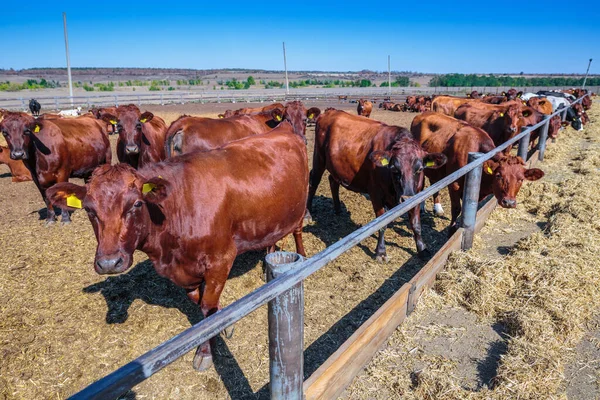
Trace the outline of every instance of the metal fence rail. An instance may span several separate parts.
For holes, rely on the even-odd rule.
[[[561,109],[546,117],[540,122],[528,128],[488,153],[471,153],[473,161],[377,218],[373,220],[314,256],[300,263],[293,269],[275,278],[259,288],[158,346],[75,394],[70,399],[100,399],[115,398],[151,376],[202,343],[217,335],[225,329],[257,309],[285,293],[338,257],[423,202],[429,197],[463,176],[467,175],[463,201],[463,219],[464,237],[470,238],[463,242],[462,248],[466,249],[471,246],[475,222],[480,181],[480,174],[483,163],[518,142],[520,149],[528,149],[530,133],[542,126],[538,147],[540,151],[539,159],[543,159],[543,150],[540,146],[545,146],[550,118],[556,115],[566,116],[565,111]],[[301,398],[302,393],[285,393],[278,399]],[[575,102],[582,102],[582,97]]]
[[[291,89],[290,94],[286,94],[284,89],[222,90],[224,91],[208,90],[166,91],[145,93],[127,92],[108,92],[96,94],[79,94],[72,97],[66,96],[37,96],[38,92],[30,92],[25,96],[19,96],[0,98],[0,109],[24,111],[28,109],[28,102],[30,98],[35,98],[40,104],[43,110],[50,110],[54,111],[81,106],[86,112],[90,107],[112,106],[133,103],[139,106],[153,104],[219,103],[264,102],[268,101],[311,100],[337,101],[339,96],[347,96],[352,99],[357,99],[362,97],[383,99],[390,96],[390,91],[387,87],[372,87],[368,88],[305,88]],[[484,93],[501,93],[511,88],[508,87],[392,87],[391,96],[394,100],[403,99],[409,95],[431,95],[435,94],[464,95],[474,90]],[[526,92],[536,92],[540,90],[562,90],[570,87],[522,87],[517,89]],[[598,92],[600,87],[589,87],[593,92]]]

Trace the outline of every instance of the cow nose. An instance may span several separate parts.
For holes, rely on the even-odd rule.
[[[24,158],[24,151],[22,150],[15,150],[17,151],[12,151],[10,154],[10,158],[14,160],[19,160]]]
[[[139,149],[137,145],[127,145],[125,149],[127,154],[135,154],[139,153]]]
[[[514,199],[503,198],[501,202],[501,206],[505,208],[515,208],[516,206],[516,200]]]
[[[96,261],[96,271],[100,274],[105,274],[114,273],[123,263],[123,258],[118,255],[113,256],[106,256],[98,257]]]

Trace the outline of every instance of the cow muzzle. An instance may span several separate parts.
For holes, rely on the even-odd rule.
[[[27,159],[26,153],[22,150],[16,150],[10,152],[10,158],[14,160],[23,160]]]
[[[505,197],[500,201],[500,205],[504,208],[515,208],[517,204],[517,203],[516,199],[510,199]]]
[[[118,253],[106,256],[97,256],[95,263],[95,269],[98,274],[114,274],[122,272],[127,268],[124,258]]]
[[[139,154],[139,148],[138,146],[134,144],[135,145],[127,145],[125,148],[125,152],[128,154]]]

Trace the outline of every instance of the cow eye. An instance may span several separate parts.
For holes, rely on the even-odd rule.
[[[133,206],[136,208],[138,208],[142,207],[143,203],[141,200],[139,200],[135,202]]]
[[[139,121],[136,125],[136,129],[141,129],[142,127],[142,125]]]
[[[9,136],[8,132],[4,131],[2,131],[2,135],[5,137],[8,137]]]
[[[503,175],[497,174],[496,177],[497,180],[502,180],[503,179],[502,176]]]
[[[418,174],[422,172],[424,168],[423,167],[422,165],[420,166],[416,169],[415,174]]]

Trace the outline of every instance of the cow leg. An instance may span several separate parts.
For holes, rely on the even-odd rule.
[[[329,180],[332,196],[334,207],[335,214],[340,214],[341,212],[341,204],[339,198],[339,192],[340,184],[334,179],[332,175],[329,175]]]
[[[461,203],[462,191],[458,188],[452,188],[452,184],[448,188],[450,197],[451,205],[451,217],[450,228],[448,234],[450,236],[454,234],[458,228],[457,223],[458,217],[461,212]]]
[[[295,229],[293,233],[294,239],[295,240],[296,252],[304,257],[306,257],[305,248],[304,250],[302,235],[303,222],[301,221],[300,225]]]
[[[212,357],[209,340],[201,344],[197,349],[194,358],[193,365],[195,369],[199,371],[203,371],[210,367],[212,363]],[[197,288],[192,290],[188,290],[187,293],[188,298],[195,304],[199,304],[201,299],[200,288]],[[210,356],[206,360],[205,365],[202,365],[206,355]],[[197,364],[197,359],[200,361]]]
[[[312,213],[312,205],[313,199],[322,178],[322,176],[325,170],[316,159],[313,164],[313,168],[310,173],[309,184],[309,190],[307,202],[307,210]]]
[[[388,259],[386,252],[385,242],[384,239],[384,235],[386,227],[379,229],[379,233],[378,240],[376,250],[376,261],[380,263],[387,263]],[[383,206],[374,202],[373,201],[373,206],[375,211],[376,217],[381,216],[385,211]]]
[[[421,234],[420,210],[420,206],[417,206],[409,211],[409,216],[410,228],[412,229],[417,250],[419,256],[422,256],[427,249],[427,248],[423,241]]]
[[[200,307],[202,312],[205,317],[212,315],[220,309],[219,299],[235,256],[235,252],[233,252],[234,257],[230,259],[229,267],[221,263],[212,265],[206,268],[204,289],[200,301]],[[211,341],[214,348],[214,338],[205,342],[198,347],[193,360],[193,367],[198,371],[203,371],[208,369],[213,363],[213,359],[211,349]],[[225,335],[233,334],[233,326],[229,329],[225,331]]]

